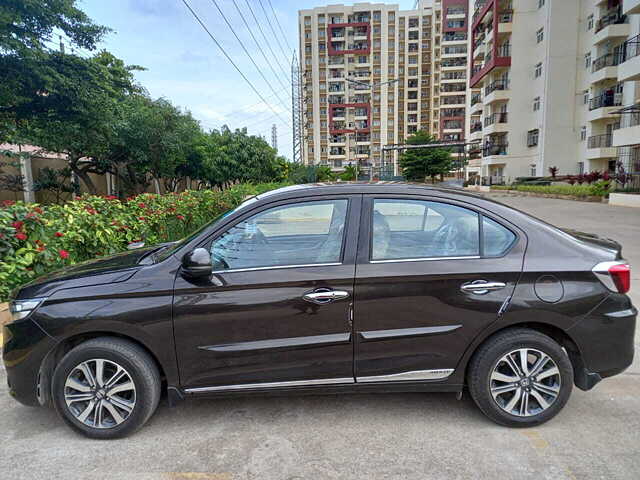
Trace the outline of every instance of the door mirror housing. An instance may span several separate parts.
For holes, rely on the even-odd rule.
[[[210,276],[213,270],[210,253],[206,248],[197,248],[185,254],[182,259],[182,271],[185,276],[193,278],[200,278]]]

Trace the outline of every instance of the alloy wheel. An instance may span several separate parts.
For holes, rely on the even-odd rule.
[[[490,389],[493,399],[501,409],[512,415],[526,417],[537,415],[548,409],[557,400],[561,387],[561,376],[557,365],[550,356],[539,350],[528,348],[521,348],[510,352],[499,359],[490,376]]]
[[[120,365],[112,361],[100,358],[87,360],[74,367],[67,377],[64,389],[64,396],[67,407],[74,417],[80,422],[93,428],[106,429],[115,427],[123,423],[133,411],[136,401],[136,388],[131,376],[127,370]]]

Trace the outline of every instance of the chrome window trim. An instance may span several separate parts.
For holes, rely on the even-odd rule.
[[[274,266],[256,267],[241,268],[235,269],[218,270],[211,272],[214,274],[228,273],[239,272],[256,271],[267,270],[282,269],[299,268],[314,267],[333,266],[339,266],[344,264],[341,262],[331,262],[327,263],[307,264]]]
[[[415,381],[430,380],[440,380],[449,377],[454,371],[454,369],[433,369],[429,370],[422,370],[403,372],[393,374],[372,376],[356,377],[356,382],[359,383],[377,382],[398,381],[402,381],[411,380]]]
[[[415,262],[424,261],[450,260],[478,259],[481,259],[481,256],[477,255],[471,255],[469,256],[460,256],[438,257],[429,257],[417,258],[399,259],[377,260],[369,260],[369,264],[390,263]]]
[[[230,385],[207,387],[200,387],[185,389],[185,393],[202,393],[235,390],[258,389],[304,386],[323,385],[352,384],[356,382],[352,377],[348,377],[346,378],[338,378],[324,379],[272,382]]]

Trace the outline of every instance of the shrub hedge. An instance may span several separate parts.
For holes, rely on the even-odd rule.
[[[6,201],[0,204],[0,301],[5,301],[13,289],[45,273],[82,261],[123,251],[132,242],[143,241],[148,245],[181,239],[225,211],[237,206],[247,195],[255,195],[282,186],[282,184],[261,184],[257,185],[241,184],[223,191],[202,190],[163,195],[143,194],[122,201],[112,196],[82,196],[64,204],[43,206],[21,202]]]
[[[606,196],[609,192],[610,182],[605,181],[587,185],[552,185],[548,186],[532,185],[523,185],[499,186],[495,185],[491,187],[494,190],[512,190],[545,194],[564,195],[569,195],[578,197],[599,196]]]

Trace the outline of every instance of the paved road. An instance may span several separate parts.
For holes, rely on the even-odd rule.
[[[178,479],[228,480],[233,479],[418,479],[521,478],[552,479],[615,478],[636,479],[640,477],[640,366],[638,359],[625,374],[603,381],[591,393],[575,390],[565,410],[549,424],[530,430],[505,429],[492,424],[482,416],[467,396],[460,403],[450,394],[403,394],[253,398],[191,402],[172,410],[162,405],[147,426],[132,438],[111,442],[88,441],[65,428],[51,410],[22,407],[8,397],[4,373],[0,370],[0,478]],[[635,304],[640,304],[640,209],[558,200],[504,196],[498,199],[562,226],[606,233],[624,243],[626,256],[635,264]]]

